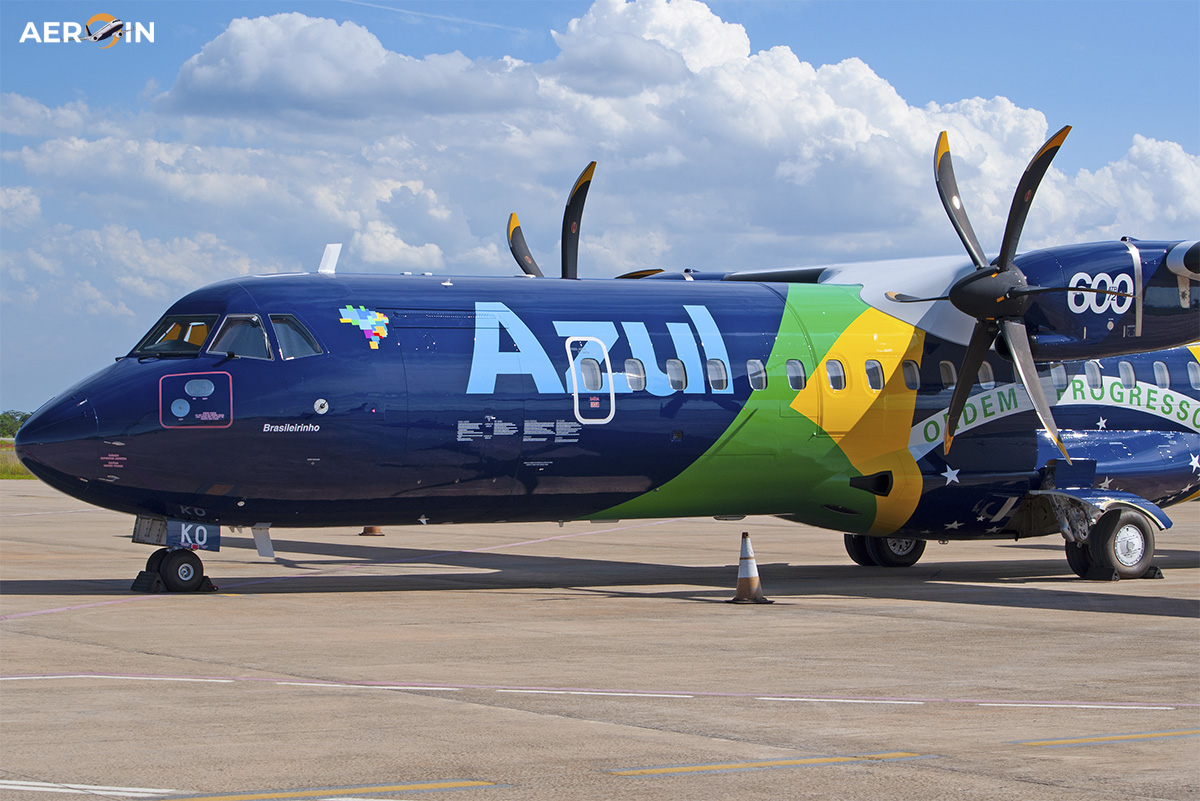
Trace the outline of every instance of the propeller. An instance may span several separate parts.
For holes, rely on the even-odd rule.
[[[999,335],[1003,336],[1019,377],[1043,425],[1067,461],[1071,463],[1038,376],[1024,319],[1031,295],[1055,291],[1078,291],[1067,287],[1031,287],[1014,261],[1019,240],[1032,200],[1041,181],[1071,128],[1066,125],[1047,140],[1028,164],[1017,186],[1007,220],[999,254],[994,262],[988,262],[970,223],[957,187],[946,132],[941,132],[935,150],[935,179],[941,202],[977,270],[954,283],[946,295],[938,298],[917,298],[899,293],[889,293],[887,297],[899,302],[917,302],[945,299],[976,321],[950,402],[945,430],[944,451],[948,452],[979,367]]]
[[[535,277],[544,277],[532,255],[522,232],[517,214],[515,212],[510,214],[508,225],[508,243],[513,256],[526,274]]]
[[[569,278],[573,279],[578,277],[578,254],[580,226],[584,205],[596,164],[593,160],[580,174],[571,191],[564,212],[562,235],[562,278]],[[521,230],[520,223],[516,213],[511,213],[508,222],[508,242],[510,250],[523,271],[528,275],[539,277],[544,275],[534,259]]]
[[[562,232],[562,278],[574,279],[578,277],[578,254],[580,225],[584,205],[596,164],[594,160],[581,172],[571,191],[564,213]]]

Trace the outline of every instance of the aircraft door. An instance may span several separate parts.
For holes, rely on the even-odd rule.
[[[584,425],[608,424],[615,416],[615,392],[610,357],[604,342],[598,338],[587,336],[573,336],[566,339],[565,346],[570,364],[570,380],[574,414],[577,421]]]

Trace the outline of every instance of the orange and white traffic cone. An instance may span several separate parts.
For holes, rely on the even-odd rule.
[[[364,526],[363,530],[359,534],[359,536],[384,536],[381,526]]]
[[[763,596],[756,563],[748,532],[743,532],[742,535],[736,596],[727,602],[732,603],[746,603],[769,604],[774,602]]]

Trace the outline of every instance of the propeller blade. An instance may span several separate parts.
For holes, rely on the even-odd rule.
[[[923,298],[897,292],[885,292],[885,297],[895,302],[905,303],[924,302],[929,302],[943,300],[948,300],[950,296],[941,296],[937,297]]]
[[[959,419],[976,380],[981,365],[1000,329],[994,320],[979,320],[976,324],[967,348],[966,354],[961,365],[949,407],[944,439],[944,453],[948,454]]]
[[[508,243],[512,254],[521,268],[526,274],[538,277],[544,277],[531,253],[521,230],[519,219],[516,213],[511,213],[508,223]]]
[[[1034,195],[1051,162],[1071,129],[1071,126],[1065,126],[1051,137],[1033,157],[1019,181],[1011,206],[997,263],[1001,272],[1013,269],[1013,261],[1020,236]]]
[[[579,231],[584,204],[596,164],[594,160],[582,172],[575,183],[568,200],[564,213],[562,233],[562,278],[578,278],[578,257]]]
[[[1043,425],[1069,464],[1071,460],[1061,440],[1061,436],[1055,423],[1032,358],[1028,335],[1024,322],[1016,318],[1007,318],[1002,321],[1002,331],[1006,340],[1020,379],[1028,394]]]
[[[935,150],[935,182],[943,205],[953,225],[976,267],[981,270],[988,264],[982,248],[974,232],[963,206],[954,173],[948,142],[947,132],[943,131],[940,135]]]

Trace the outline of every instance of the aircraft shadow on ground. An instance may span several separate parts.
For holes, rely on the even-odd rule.
[[[207,570],[222,593],[243,594],[466,591],[539,589],[584,592],[616,599],[675,599],[717,603],[730,599],[736,585],[737,565],[692,566],[490,552],[460,552],[368,545],[275,540],[276,563],[291,569],[287,574],[268,576],[221,576],[221,563],[210,563]],[[933,562],[902,569],[833,565],[758,563],[764,591],[771,599],[785,603],[813,596],[967,604],[983,606],[1129,614],[1165,617],[1200,618],[1200,600],[1094,591],[1099,585],[1072,576],[1063,559]],[[130,578],[87,580],[9,580],[0,585],[0,595],[129,595]],[[1194,570],[1200,569],[1200,552],[1164,549],[1158,559],[1168,580],[1194,581]],[[250,538],[227,537],[225,546],[253,548]],[[368,567],[395,569],[389,574],[365,575],[351,572]],[[689,589],[660,591],[662,586],[682,586]],[[438,574],[438,565],[449,570]]]

